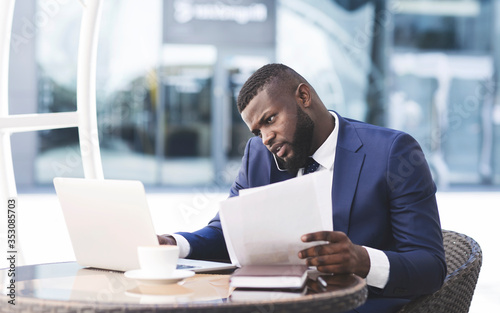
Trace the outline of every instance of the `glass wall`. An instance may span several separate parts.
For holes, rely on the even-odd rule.
[[[394,25],[391,61],[390,108],[389,112],[390,118],[389,126],[407,131],[418,139],[430,159],[436,181],[443,186],[462,184],[499,184],[498,175],[498,141],[498,119],[492,117],[499,114],[499,104],[495,103],[499,56],[495,46],[495,8],[495,1],[460,1],[399,1],[393,6]]]
[[[149,185],[160,185],[172,187],[185,187],[213,185],[226,189],[236,175],[245,144],[250,134],[234,107],[236,97],[243,82],[259,67],[275,60],[275,0],[257,2],[249,1],[213,3],[209,1],[163,1],[109,0],[103,2],[102,20],[99,40],[97,78],[97,104],[100,145],[105,177],[113,179],[138,179]],[[39,67],[39,112],[73,111],[76,107],[76,59],[81,8],[78,2],[62,5],[53,23],[58,27],[41,28],[37,50],[37,63]],[[78,152],[77,129],[64,129],[40,132],[36,171],[36,184],[51,184],[53,176],[82,176],[81,164],[63,170],[54,168],[53,163],[62,164],[70,151]],[[245,36],[239,35],[235,29],[239,27],[250,39],[255,31],[262,31],[262,25],[253,26],[257,30],[247,30],[246,24],[263,23],[268,34],[261,39],[250,40],[242,47]],[[231,23],[233,34],[220,33],[219,29],[204,29],[212,23]],[[210,4],[227,11],[223,17],[214,16]],[[44,1],[39,0],[39,10],[43,9]]]
[[[103,1],[97,64],[97,108],[99,136],[105,178],[138,179],[147,184],[154,184],[158,180],[157,141],[158,122],[155,111],[158,106],[158,64],[160,52],[161,28],[157,27],[161,22],[161,1],[150,1],[143,3],[136,1]],[[72,111],[76,109],[76,64],[82,7],[78,1],[70,1],[60,5],[57,12],[51,19],[51,27],[40,28],[37,35],[37,62],[39,70],[39,112],[51,112]],[[50,184],[53,176],[81,176],[81,164],[67,168],[62,172],[51,164],[65,164],[69,153],[79,152],[77,129],[63,129],[40,132],[39,137],[40,146],[36,164],[36,184]],[[39,0],[39,10],[43,10],[45,1]]]
[[[174,0],[105,0],[103,6],[98,53],[97,84],[98,125],[105,178],[138,179],[149,185],[172,187],[214,186],[226,189],[235,177],[246,142],[251,135],[236,109],[236,98],[243,83],[254,70],[269,62],[282,62],[294,68],[309,80],[327,106],[344,116],[407,131],[420,142],[429,160],[436,180],[440,186],[500,184],[500,107],[497,88],[499,68],[498,18],[500,14],[496,1],[462,0],[452,1],[394,1],[280,0],[240,1]],[[82,9],[79,1],[36,0],[36,10],[50,17],[44,25],[36,25],[36,59],[38,80],[37,99],[39,113],[76,110],[76,66],[79,32]],[[76,128],[37,132],[34,159],[33,185],[50,185],[54,176],[83,176]],[[378,107],[372,104],[377,97]]]

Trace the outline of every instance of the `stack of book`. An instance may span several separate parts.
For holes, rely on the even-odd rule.
[[[235,288],[230,297],[231,301],[268,300],[276,300],[297,297],[299,297],[306,292],[305,284],[307,277],[308,266],[304,265],[248,265],[240,268],[230,277],[230,286]]]

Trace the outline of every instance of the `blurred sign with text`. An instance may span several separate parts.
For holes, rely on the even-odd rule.
[[[260,46],[258,47],[274,46],[276,41],[276,0],[261,0],[257,1],[247,0],[221,0],[217,1],[203,0],[169,0],[164,2],[164,18],[163,43],[199,44]]]

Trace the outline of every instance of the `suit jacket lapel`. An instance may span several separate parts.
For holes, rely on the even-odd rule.
[[[349,231],[350,217],[353,199],[357,188],[360,174],[365,157],[364,153],[356,152],[361,148],[362,144],[353,126],[346,120],[337,114],[339,119],[339,135],[337,145],[335,160],[333,181],[332,194],[332,203],[334,230],[343,232],[347,234]]]
[[[357,151],[362,147],[362,143],[353,126],[346,120],[337,114],[339,121],[339,135],[337,145],[334,170],[332,193],[332,205],[334,229],[348,234],[350,215],[353,199],[357,188],[359,177],[364,160],[366,154]],[[268,153],[267,165],[270,169],[269,183],[274,183],[296,177],[285,171],[279,171],[274,163],[272,155]]]

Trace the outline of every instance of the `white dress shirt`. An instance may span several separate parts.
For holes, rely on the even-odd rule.
[[[330,112],[335,119],[335,127],[334,129],[327,139],[312,156],[314,160],[320,164],[318,171],[328,170],[331,174],[326,176],[325,185],[329,186],[328,190],[332,190],[334,167],[338,135],[339,135],[338,118],[334,112]],[[370,262],[370,269],[366,279],[368,285],[379,288],[384,288],[389,278],[390,264],[386,254],[382,251],[368,247],[363,247],[368,251]],[[176,240],[180,250],[179,256],[182,258],[187,256],[190,251],[190,246],[188,241],[183,236],[174,233],[173,236]],[[328,193],[324,195],[327,197],[326,202],[331,204],[331,193]],[[297,176],[303,176],[303,169],[298,171]],[[280,168],[275,158],[276,165],[280,171],[287,171]]]

